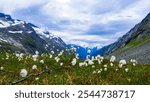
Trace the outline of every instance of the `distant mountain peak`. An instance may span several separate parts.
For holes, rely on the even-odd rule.
[[[16,19],[12,19],[10,15],[7,15],[3,13],[0,13],[0,52],[3,48],[7,49],[3,46],[5,45],[1,42],[4,42],[4,40],[6,44],[10,46],[18,50],[19,49],[25,52],[30,53],[34,53],[36,50],[42,53],[47,52],[51,52],[49,51],[54,50],[58,49],[60,50],[63,49],[63,51],[66,47],[66,44],[64,42],[61,38],[55,36],[47,30],[39,27],[31,23],[28,23],[28,22]],[[9,49],[11,49],[10,47]]]

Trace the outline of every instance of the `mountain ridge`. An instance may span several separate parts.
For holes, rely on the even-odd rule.
[[[149,43],[150,39],[150,12],[141,22],[137,24],[128,32],[120,38],[115,42],[107,46],[106,46],[99,50],[95,53],[93,54],[94,56],[98,54],[102,54],[100,55],[105,56],[111,57],[109,56],[113,55],[117,56],[118,60],[123,59],[129,59],[133,58],[138,60],[139,62],[144,63],[150,63],[150,56],[147,54],[150,54],[150,53],[147,53],[147,51],[150,51],[149,44],[146,43]],[[143,51],[140,51],[141,47]],[[147,47],[145,46],[146,44],[147,46]],[[144,56],[146,57],[141,57]],[[147,48],[148,46],[148,50]],[[148,42],[145,42],[146,41]],[[144,46],[146,47],[143,47]]]
[[[36,50],[40,52],[41,53],[49,52],[53,50],[64,50],[66,47],[66,45],[64,41],[59,37],[54,36],[53,34],[46,30],[38,27],[31,23],[26,22],[21,20],[16,19],[12,19],[11,16],[3,13],[0,13],[0,49],[3,50],[4,50],[3,48],[7,49],[6,46],[7,45],[9,45],[15,49],[8,48],[9,49],[14,52],[16,51],[16,49],[20,49],[19,51],[26,53],[34,53]]]

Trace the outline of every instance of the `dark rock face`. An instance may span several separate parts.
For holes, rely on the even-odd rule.
[[[53,35],[48,31],[42,29],[30,23],[28,23],[24,21],[13,19],[12,20],[11,16],[0,13],[0,48],[2,51],[4,47],[7,51],[6,45],[11,45],[9,47],[11,46],[11,48],[8,48],[9,50],[16,51],[18,50],[22,52],[29,53],[34,53],[35,51],[39,51],[41,53],[49,52],[53,50],[54,51],[58,49],[60,50],[64,50],[66,47],[66,45],[62,39]],[[5,48],[4,46],[5,44]]]

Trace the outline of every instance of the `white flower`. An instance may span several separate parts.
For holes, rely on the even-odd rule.
[[[0,67],[0,70],[3,70],[4,68],[5,67]]]
[[[79,67],[81,67],[85,65],[85,63],[81,63],[83,62],[79,63]]]
[[[113,63],[110,63],[111,68],[113,65]]]
[[[101,56],[100,59],[103,60],[104,60],[104,57]]]
[[[77,60],[78,59],[74,58],[71,63],[74,67],[75,66],[77,61]]]
[[[37,69],[37,65],[33,65],[32,68],[33,70]]]
[[[38,81],[39,79],[39,77],[36,77],[35,80]]]
[[[92,68],[95,68],[94,64],[93,66],[92,64]]]
[[[104,71],[107,71],[107,68],[104,68]]]
[[[19,57],[20,55],[21,54],[17,54],[16,52],[16,57]]]
[[[54,54],[54,51],[51,51],[51,54]]]
[[[98,59],[98,64],[101,64],[101,60]]]
[[[97,59],[100,59],[101,56],[99,55],[97,55]]]
[[[136,66],[136,63],[133,63],[133,66]]]
[[[101,73],[101,70],[99,70],[98,73]]]
[[[120,69],[116,68],[116,72]]]
[[[107,65],[104,65],[104,68],[107,68]]]
[[[137,62],[135,59],[131,59],[130,62],[134,65],[132,66],[136,66]]]
[[[60,52],[58,55],[59,57],[63,55],[63,52]]]
[[[125,72],[128,72],[130,70],[127,68],[126,67]]]
[[[96,71],[93,71],[93,74],[96,74]]]
[[[119,64],[126,65],[126,60],[121,60],[120,59]]]
[[[119,68],[122,68],[123,66],[123,64],[119,64]]]
[[[84,64],[87,68],[88,64],[86,61],[85,62],[84,60]]]
[[[96,60],[95,59],[93,55],[92,57],[92,61]]]
[[[87,55],[86,58],[86,60],[89,60],[90,59],[90,55]]]
[[[116,57],[115,56],[111,56],[110,61],[110,62],[114,62],[116,59]]]
[[[76,54],[76,59],[79,59],[79,54]]]
[[[120,60],[119,63],[119,68],[122,68],[125,64],[126,66],[126,60]]]
[[[34,53],[37,55],[39,55],[39,52],[37,51]]]
[[[92,60],[88,60],[88,64],[91,65],[95,64],[94,63]]]
[[[38,55],[34,55],[32,56],[33,60],[33,61],[37,61]]]
[[[60,63],[60,66],[63,66],[63,63]]]
[[[76,48],[72,47],[74,48],[71,48],[71,51],[76,52]]]
[[[40,60],[40,63],[44,64],[44,60]]]
[[[23,58],[24,54],[22,53],[18,56],[22,58]]]
[[[59,57],[55,57],[56,62],[59,62],[60,60],[60,58]]]
[[[89,55],[91,52],[90,48],[87,52]]]
[[[50,54],[49,57],[50,58],[54,57]]]
[[[26,77],[28,73],[26,69],[21,69],[20,76],[22,77]]]

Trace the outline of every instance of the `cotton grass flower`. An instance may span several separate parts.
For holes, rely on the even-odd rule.
[[[40,60],[40,63],[44,64],[44,60]]]
[[[83,63],[82,61],[80,64],[79,62],[79,67],[81,67],[85,65],[84,61]]]
[[[54,54],[54,51],[51,51],[51,54]]]
[[[111,56],[110,61],[110,62],[114,62],[116,59],[116,57],[115,56]]]
[[[119,63],[119,68],[121,68],[128,63],[125,62],[127,61],[123,59],[124,60],[120,60]]]
[[[118,69],[117,67],[115,70],[116,72],[120,70]]]
[[[110,63],[111,68],[113,65],[113,63]]]
[[[58,62],[60,61],[60,58],[59,57],[55,57],[55,61]]]
[[[49,57],[50,59],[54,56],[50,54]]]
[[[76,54],[76,59],[79,59],[79,54]]]
[[[34,70],[38,69],[37,68],[37,65],[33,65],[32,68]]]
[[[126,67],[125,72],[129,72],[129,69],[127,68]]]
[[[99,73],[97,74],[101,73],[101,71],[100,69],[97,73]]]
[[[59,57],[63,55],[63,52],[60,52],[58,55]]]
[[[104,71],[107,71],[107,68],[104,68]]]
[[[104,68],[107,68],[107,65],[105,63]]]
[[[96,71],[93,71],[93,74],[96,74]]]
[[[21,77],[26,77],[28,73],[26,69],[21,69],[20,74]]]
[[[88,60],[88,65],[93,65],[95,63],[91,60]]]
[[[120,59],[119,64],[126,65],[126,60],[121,60]]]
[[[4,70],[4,67],[0,67],[0,70]]]
[[[130,61],[134,67],[135,65],[136,67],[137,61],[135,59],[131,59]]]
[[[32,56],[33,60],[33,61],[37,61],[38,55],[34,55]]]
[[[39,55],[39,52],[37,51],[34,53],[37,55]]]
[[[63,63],[61,61],[60,66],[63,66]]]
[[[77,62],[77,60],[78,59],[74,58],[71,63],[73,67],[74,66],[75,66]]]
[[[39,79],[39,77],[36,77],[35,80],[38,81]]]

